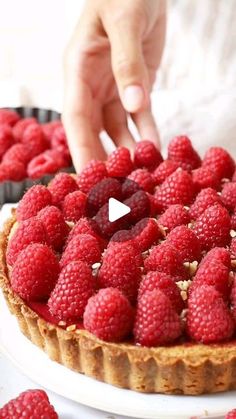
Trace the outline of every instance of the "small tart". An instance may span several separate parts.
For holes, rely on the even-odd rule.
[[[102,341],[83,329],[76,329],[72,327],[65,329],[47,321],[34,311],[11,289],[5,255],[9,235],[15,222],[14,214],[5,224],[4,229],[0,236],[0,285],[11,313],[16,316],[20,329],[25,336],[44,351],[53,360],[79,373],[83,373],[93,378],[116,386],[141,392],[152,393],[198,395],[204,393],[213,393],[236,389],[236,340],[223,344],[208,345],[193,343],[185,343],[163,347],[148,348],[135,345],[131,343],[110,343]]]

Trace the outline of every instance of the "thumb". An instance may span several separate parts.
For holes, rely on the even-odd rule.
[[[133,9],[131,12],[118,12],[118,17],[113,17],[111,20],[111,13],[108,19],[103,22],[104,27],[107,33],[111,47],[111,60],[113,73],[115,78],[121,101],[126,111],[132,113],[136,112],[148,106],[149,102],[149,93],[147,69],[144,60],[142,49],[142,34],[144,23],[143,15],[137,13],[137,15]]]

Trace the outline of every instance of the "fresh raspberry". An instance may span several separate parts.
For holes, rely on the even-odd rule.
[[[62,122],[59,120],[55,120],[47,123],[42,124],[41,127],[46,138],[49,144],[51,142],[54,132],[57,128],[62,126]]]
[[[61,258],[60,262],[61,268],[67,265],[71,262],[81,260],[86,262],[87,264],[92,265],[97,262],[100,262],[101,256],[101,251],[98,242],[95,237],[88,234],[77,234],[69,241]]]
[[[235,162],[227,151],[220,147],[211,147],[206,153],[205,155],[202,163],[203,167],[207,167],[211,169],[213,171],[217,173],[220,178],[220,179],[227,178],[231,179],[234,173],[235,167]]]
[[[26,179],[26,171],[25,167],[23,163],[19,161],[17,162],[10,161],[8,162],[2,162],[0,165],[0,182],[8,180],[13,181],[22,181],[25,177]]]
[[[149,255],[144,262],[144,266],[147,271],[158,271],[163,272],[172,276],[176,279],[174,280],[187,279],[187,272],[184,267],[180,256],[176,248],[168,243],[164,242],[163,243],[154,247],[151,251]]]
[[[77,182],[79,189],[83,192],[87,194],[91,189],[92,187],[108,176],[106,167],[104,162],[99,161],[95,160],[91,160],[77,177]]]
[[[133,171],[132,171],[130,175],[127,177],[122,186],[122,189],[123,197],[128,197],[132,195],[134,193],[141,189],[141,190],[152,193],[154,189],[154,181],[152,177],[151,173],[149,173],[147,169],[137,169]]]
[[[6,125],[0,125],[0,161],[5,153],[14,143],[14,139],[12,134],[12,130],[10,126]]]
[[[60,207],[61,207],[65,198],[68,194],[77,190],[79,189],[75,180],[70,174],[66,173],[58,173],[50,183],[49,182],[48,188],[52,195],[52,201],[53,205]]]
[[[167,160],[165,160],[158,166],[152,174],[154,181],[155,185],[159,185],[163,183],[169,176],[177,170],[179,166],[178,165],[175,161]]]
[[[166,274],[162,272],[154,272],[150,271],[141,281],[138,293],[138,301],[142,297],[145,292],[150,291],[157,289],[161,290],[170,300],[173,306],[177,313],[181,313],[184,307],[184,303],[180,293],[180,290],[176,284],[171,276]]]
[[[157,201],[157,198],[153,195],[149,193],[146,193],[147,196],[149,200],[150,214],[148,214],[152,217],[155,217],[162,212],[162,209]]]
[[[67,161],[68,166],[71,162],[71,158],[68,146],[66,134],[63,126],[58,126],[54,131],[52,137],[51,142],[51,146],[54,150],[55,149],[62,154]]]
[[[236,183],[234,182],[227,182],[229,183],[225,183],[222,189],[221,194],[221,199],[223,203],[227,208],[229,210],[233,211],[236,206]]]
[[[192,172],[192,177],[194,185],[197,191],[206,188],[212,188],[218,190],[220,186],[220,176],[219,178],[218,172],[213,171],[213,169],[206,166],[202,167],[200,167]]]
[[[34,216],[43,208],[51,204],[52,200],[51,194],[47,187],[42,185],[34,185],[25,193],[18,206],[16,210],[17,220],[21,221],[25,220]]]
[[[194,202],[191,206],[189,212],[191,219],[195,220],[196,219],[209,207],[215,204],[216,203],[222,203],[221,198],[214,189],[210,188],[205,188],[200,191],[196,197],[195,201]]]
[[[141,254],[137,252],[137,248],[133,245],[124,243],[120,243],[113,246],[108,247],[103,255],[102,264],[98,274],[98,280],[100,288],[112,287],[117,288],[124,293],[124,294],[132,303],[134,301],[137,295],[138,288],[141,277],[141,273],[142,259]]]
[[[101,250],[103,250],[105,246],[105,241],[100,237],[97,224],[96,224],[95,220],[86,217],[82,217],[74,226],[71,230],[68,237],[67,242],[67,243],[78,234],[88,234],[96,238],[101,248]]]
[[[205,263],[199,267],[195,276],[192,283],[190,290],[194,289],[200,285],[206,284],[212,286],[226,299],[228,298],[230,289],[229,278],[229,269],[222,263],[218,261],[212,260],[208,260],[208,263]]]
[[[181,225],[174,228],[167,236],[166,243],[170,244],[176,248],[181,258],[182,262],[187,262],[198,261],[201,257],[201,248],[200,243],[195,233],[185,225]]]
[[[231,220],[227,210],[220,205],[216,203],[215,205],[208,207],[197,219],[193,229],[199,239],[201,245],[203,250],[208,250],[212,248],[217,246],[224,247],[229,243],[230,237]]]
[[[98,337],[98,338],[106,341],[117,342],[123,341],[128,336],[132,330],[134,313],[133,315],[133,310],[127,298],[117,289],[109,287],[111,288],[102,289],[94,296],[90,298],[84,312],[84,328]]]
[[[168,159],[177,163],[179,167],[180,167],[184,170],[190,171],[197,168],[201,165],[201,160],[199,155],[194,149],[190,140],[187,136],[178,136],[173,138],[169,144],[168,149]]]
[[[82,317],[89,298],[95,293],[95,278],[93,277],[91,268],[83,261],[75,261],[68,264],[61,272],[55,287],[52,292],[49,299],[48,304],[51,314],[61,321],[76,323]]]
[[[12,110],[6,109],[0,109],[0,124],[6,124],[10,126],[14,126],[20,119],[20,115],[16,112]]]
[[[236,419],[236,409],[231,410],[230,413],[229,411],[225,417],[225,419]]]
[[[119,230],[112,236],[109,242],[108,247],[110,247],[117,244],[118,243],[122,243],[134,245],[134,238],[132,235],[131,230]]]
[[[148,195],[143,191],[138,191],[129,198],[124,201],[124,204],[130,207],[131,211],[124,217],[122,217],[130,223],[133,224],[144,218],[149,216],[150,214],[150,203]]]
[[[189,211],[182,205],[178,204],[176,204],[168,207],[164,213],[158,218],[158,224],[166,229],[170,231],[176,227],[182,225],[187,225],[190,221]]]
[[[236,170],[235,170],[232,178],[232,182],[236,182]]]
[[[69,193],[65,198],[62,205],[62,209],[64,218],[68,221],[76,222],[82,217],[86,215],[86,214],[87,195],[80,191],[75,191],[70,193]]]
[[[99,235],[106,239],[110,238],[115,232],[122,229],[126,227],[127,225],[126,217],[122,217],[114,222],[110,222],[109,219],[109,208],[108,203],[104,205],[103,205],[97,213],[94,219],[98,227]]]
[[[68,163],[60,152],[56,150],[47,150],[33,158],[30,162],[27,167],[28,176],[32,179],[38,179],[46,175],[53,174],[54,174],[60,169],[64,168],[68,166]]]
[[[236,238],[233,238],[230,245],[230,253],[231,255],[235,260],[236,256]]]
[[[53,206],[47,206],[38,212],[37,217],[43,224],[47,234],[49,243],[56,251],[60,251],[63,247],[65,243],[67,237],[69,233],[69,228],[65,221],[65,220],[61,212],[57,207]]]
[[[138,302],[134,328],[134,335],[136,343],[149,347],[162,345],[170,343],[177,339],[181,334],[181,324],[180,319],[169,298],[159,289],[155,289],[152,291],[146,291],[141,297]]]
[[[163,160],[163,159],[160,152],[156,147],[153,142],[152,142],[148,140],[143,140],[136,143],[134,155],[134,163],[136,167],[141,168],[146,168],[151,171],[155,169]]]
[[[234,274],[231,290],[230,297],[230,301],[232,308],[232,312],[235,322],[236,325],[236,277]]]
[[[176,204],[188,205],[192,203],[195,193],[195,191],[191,176],[190,174],[185,171],[181,169],[177,169],[174,173],[169,176],[160,186],[157,190],[155,194],[157,201],[164,211],[167,208],[171,205]]]
[[[19,253],[27,246],[32,243],[39,243],[48,244],[48,238],[44,227],[41,221],[35,218],[31,218],[20,223],[13,235],[10,239],[8,244],[6,258],[8,264],[12,266],[15,262]]]
[[[125,177],[129,175],[132,171],[134,168],[133,162],[132,162],[129,150],[127,148],[123,147],[119,147],[109,155],[106,164],[108,175],[112,177]]]
[[[25,130],[22,137],[22,143],[26,145],[29,150],[31,157],[32,158],[36,156],[46,150],[49,146],[47,141],[44,135],[40,125],[36,124],[30,124]]]
[[[47,394],[42,390],[28,390],[22,393],[16,398],[10,401],[4,406],[0,410],[0,419],[37,419],[41,418],[50,419],[58,419],[58,416],[53,407],[50,403]]]
[[[30,117],[21,119],[14,125],[13,130],[13,134],[16,141],[19,142],[21,141],[24,133],[27,127],[33,124],[33,125],[38,124],[36,118],[32,117]]]
[[[23,299],[29,301],[42,300],[48,298],[57,281],[59,273],[59,264],[56,256],[53,252],[47,245],[38,243],[33,243],[24,248],[19,254],[12,270],[11,277],[11,285],[13,290]]]
[[[236,230],[236,212],[235,210],[231,217],[231,229]]]
[[[201,261],[201,262],[199,265],[199,269],[205,264],[207,265],[212,261],[221,263],[227,267],[229,270],[231,266],[231,262],[229,250],[226,249],[222,247],[214,247],[209,251]]]
[[[162,237],[162,234],[156,220],[152,218],[145,218],[141,220],[131,229],[131,231],[130,232],[135,244],[140,252],[143,252],[147,250],[153,245],[157,243]]]
[[[113,197],[114,198],[120,200],[122,195],[121,194],[121,186],[120,182],[116,179],[112,178],[105,178],[98,183],[92,187],[88,195],[87,206],[88,213],[92,216],[96,214],[101,207],[108,202],[109,198]]]
[[[190,338],[199,342],[207,344],[212,343],[217,343],[229,339],[234,332],[234,323],[228,308],[221,295],[213,286],[205,285],[200,285],[190,294],[188,301],[187,324],[187,331]]]
[[[30,153],[26,145],[24,144],[15,144],[9,148],[3,157],[3,162],[12,162],[10,161],[16,162],[20,162],[24,164],[25,165],[27,165],[31,158]]]

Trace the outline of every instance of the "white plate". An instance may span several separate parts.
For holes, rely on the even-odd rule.
[[[22,335],[18,327],[16,319],[11,315],[0,292],[0,349],[23,373],[42,386],[54,392],[71,400],[99,409],[122,415],[145,419],[174,419],[221,418],[230,410],[236,407],[236,392],[230,392],[213,395],[208,395],[196,397],[184,396],[170,396],[150,394],[143,394],[117,388],[104,383],[99,382],[81,374],[76,373],[50,360],[45,353],[35,346]]]

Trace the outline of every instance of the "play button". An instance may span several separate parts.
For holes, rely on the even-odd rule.
[[[114,222],[119,219],[131,212],[131,211],[130,207],[124,204],[118,200],[114,198],[109,198],[108,205],[108,216],[109,222]]]

